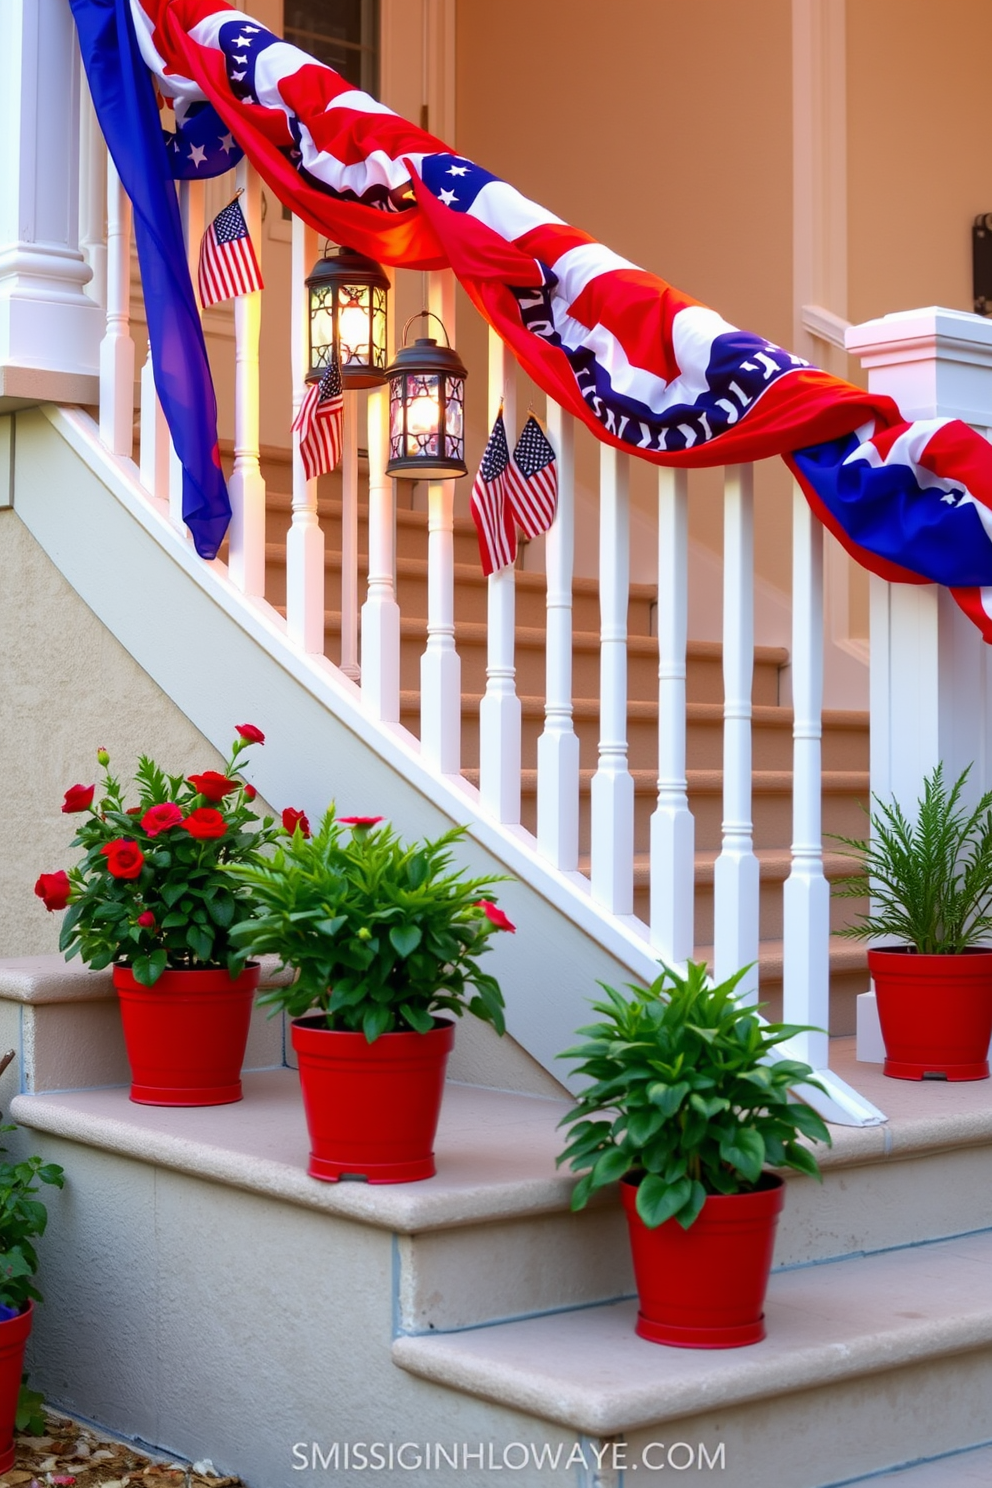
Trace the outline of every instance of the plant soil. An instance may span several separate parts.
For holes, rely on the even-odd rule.
[[[15,1439],[16,1456],[14,1466],[0,1477],[0,1488],[97,1488],[243,1488],[241,1478],[221,1475],[208,1461],[186,1464],[166,1457],[160,1459],[65,1416],[45,1411],[46,1434],[42,1436],[18,1435]]]

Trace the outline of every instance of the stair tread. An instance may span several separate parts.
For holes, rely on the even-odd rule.
[[[755,849],[762,881],[781,882],[788,876],[792,861],[791,849],[783,847],[764,847]],[[714,867],[720,848],[699,849],[694,853],[695,884],[712,884],[714,879]],[[857,859],[843,852],[823,851],[824,874],[829,880],[851,872],[857,867]],[[650,875],[650,854],[637,852],[634,857],[634,886],[647,885]],[[587,855],[579,858],[579,871],[588,876],[591,868],[591,858]]]
[[[821,791],[823,795],[867,793],[869,788],[869,771],[826,770],[821,772]],[[752,770],[751,777],[753,795],[792,793],[792,771],[784,769],[774,770]],[[723,772],[718,769],[687,769],[689,794],[721,794],[723,789]],[[633,779],[636,794],[657,793],[657,770],[634,768],[628,771]],[[524,794],[534,794],[537,784],[537,769],[524,767],[521,771],[521,786]],[[580,785],[588,789],[595,772],[594,767],[580,769]],[[478,786],[479,768],[464,768],[461,774],[472,783]]]
[[[867,710],[824,709],[822,713],[823,728],[855,729],[868,734],[870,716]],[[793,710],[788,706],[768,704],[753,704],[751,721],[756,725],[789,729],[793,726]],[[723,724],[723,703],[690,702],[686,706],[687,723]],[[658,699],[628,699],[627,714],[629,720],[656,721],[659,713]],[[580,719],[598,718],[602,708],[599,698],[573,698],[573,716]],[[519,698],[524,718],[544,717],[545,697],[521,694]],[[417,689],[403,689],[400,694],[401,712],[419,711],[421,695]],[[477,714],[483,694],[479,692],[462,692],[462,714]]]
[[[455,1333],[399,1337],[393,1344],[393,1361],[417,1376],[604,1438],[662,1422],[868,1374],[992,1343],[992,1231],[772,1274],[766,1306],[768,1338],[752,1348],[719,1350],[665,1349],[635,1337],[636,1301],[611,1303]]]

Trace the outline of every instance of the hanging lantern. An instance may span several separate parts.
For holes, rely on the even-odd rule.
[[[467,475],[464,459],[464,384],[468,373],[456,351],[451,347],[441,320],[424,310],[408,320],[403,332],[403,344],[386,372],[390,387],[389,457],[385,473],[406,479],[434,481]],[[422,316],[436,319],[445,335],[446,346],[442,347],[432,338],[417,338],[413,345],[406,345],[406,333],[413,320]]]
[[[385,381],[387,326],[387,294],[390,281],[380,265],[351,249],[343,247],[333,254],[327,254],[318,261],[305,281],[308,295],[309,357],[307,381],[318,381],[337,354],[343,388],[350,389],[376,386]]]

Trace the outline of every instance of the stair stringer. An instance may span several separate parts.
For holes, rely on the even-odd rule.
[[[511,874],[499,895],[519,933],[496,938],[490,967],[503,987],[511,1036],[555,1079],[569,1083],[557,1056],[588,1017],[596,981],[652,980],[659,966],[641,921],[609,914],[592,900],[588,879],[552,868],[524,828],[496,824],[481,808],[478,791],[459,775],[438,776],[420,759],[418,742],[403,726],[373,721],[362,709],[360,689],[322,654],[303,654],[290,642],[284,619],[264,600],[244,596],[230,582],[223,562],[204,563],[169,520],[167,504],[150,496],[139,483],[135,462],[110,453],[100,442],[97,423],[83,410],[47,405],[18,416],[15,433],[13,507],[32,535],[91,610],[215,747],[226,750],[234,723],[250,718],[266,731],[267,743],[254,759],[253,780],[267,801],[296,804],[317,818],[336,795],[356,813],[383,814],[406,835],[435,834],[458,822],[468,825],[462,858],[474,872]],[[860,1126],[884,1119],[876,1108],[828,1072],[818,1072],[830,1093],[802,1092],[829,1119]],[[347,759],[349,778],[343,790],[330,761]]]

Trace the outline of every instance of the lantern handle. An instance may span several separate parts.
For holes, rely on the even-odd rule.
[[[411,315],[404,324],[401,340],[401,346],[406,346],[406,335],[410,326],[415,319],[422,318],[433,318],[438,322],[445,337],[445,345],[451,350],[451,345],[449,337],[443,322],[440,317],[433,312],[426,310],[422,310]]]

